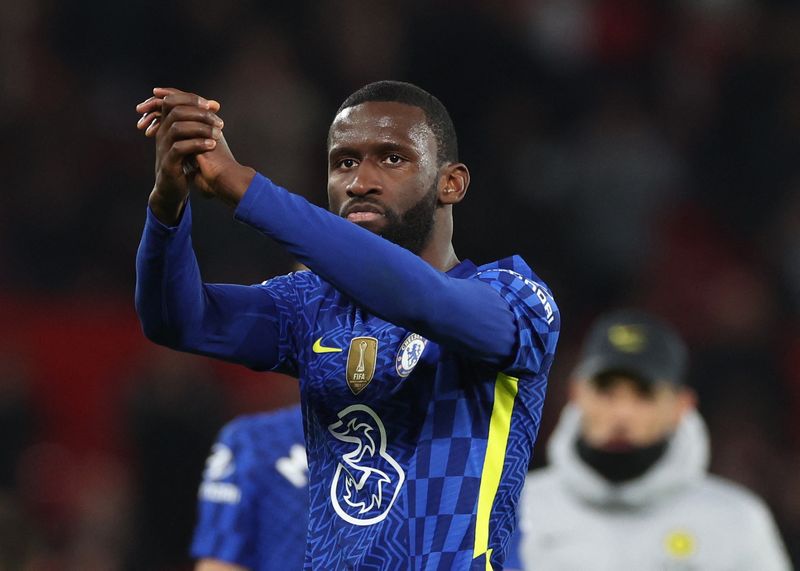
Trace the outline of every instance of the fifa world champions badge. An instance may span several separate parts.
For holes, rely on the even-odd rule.
[[[351,391],[356,395],[360,393],[371,381],[375,372],[377,356],[377,348],[378,342],[376,338],[370,337],[356,337],[351,340],[348,353],[346,372],[346,378],[347,384]]]

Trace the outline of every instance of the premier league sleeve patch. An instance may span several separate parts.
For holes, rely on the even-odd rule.
[[[237,484],[226,480],[236,472],[236,466],[232,450],[224,444],[218,443],[213,446],[210,456],[207,460],[199,493],[200,498],[205,501],[219,503],[238,504],[241,498],[241,490]]]
[[[428,340],[415,333],[411,333],[401,344],[396,357],[396,370],[399,376],[403,378],[409,376],[420,360],[428,342]]]

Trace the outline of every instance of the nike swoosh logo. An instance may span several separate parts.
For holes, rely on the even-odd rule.
[[[312,351],[317,354],[334,353],[342,352],[342,348],[330,347],[326,347],[321,344],[322,338],[323,337],[319,337],[314,343],[312,347]]]

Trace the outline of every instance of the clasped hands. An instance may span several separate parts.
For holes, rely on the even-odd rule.
[[[206,195],[215,197],[227,203],[235,206],[244,194],[255,174],[253,169],[239,164],[233,156],[222,133],[224,122],[217,114],[221,105],[216,101],[172,88],[155,88],[152,96],[136,106],[136,111],[142,114],[136,125],[148,137],[154,137],[156,145],[155,184],[149,199],[151,210],[162,223],[172,227],[178,222],[192,186]]]

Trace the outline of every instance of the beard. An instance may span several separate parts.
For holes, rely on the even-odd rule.
[[[384,238],[418,255],[429,242],[433,230],[435,213],[438,203],[438,194],[437,185],[434,184],[424,196],[414,205],[401,215],[392,210],[387,209],[384,214],[388,222],[379,234]]]
[[[355,204],[373,204],[381,208],[385,221],[383,228],[375,232],[380,236],[418,255],[429,242],[433,231],[436,210],[438,206],[438,184],[434,183],[420,200],[403,213],[399,214],[385,205],[381,201],[370,196],[365,196],[358,199],[351,200],[342,207],[341,211],[350,210]]]

